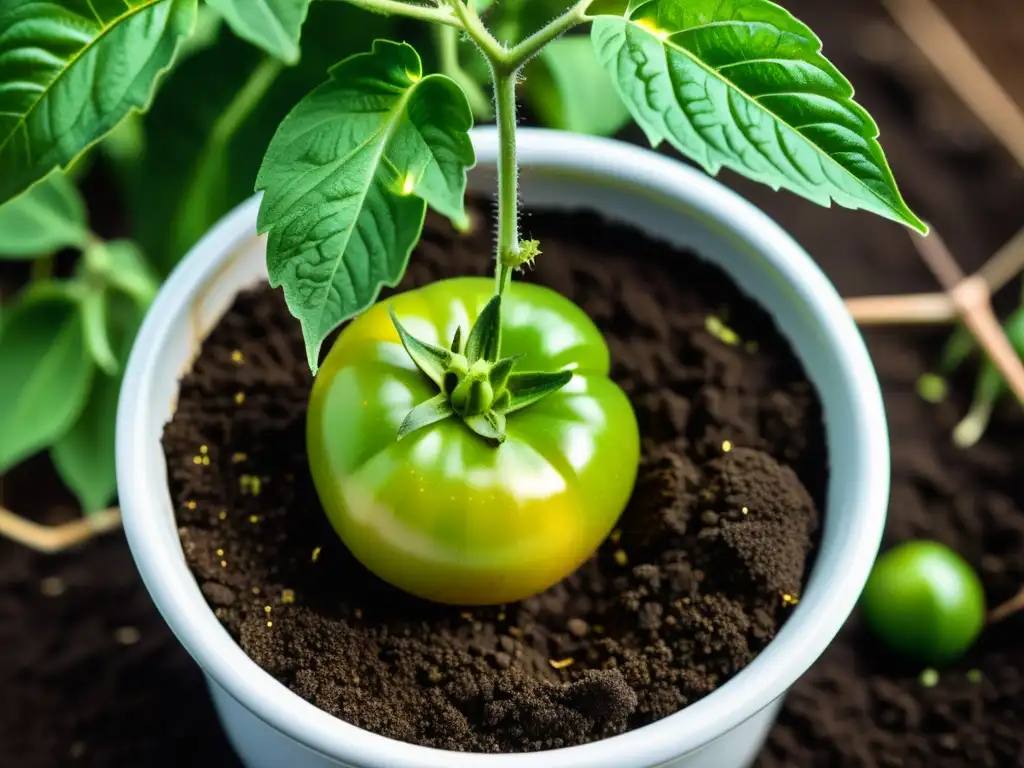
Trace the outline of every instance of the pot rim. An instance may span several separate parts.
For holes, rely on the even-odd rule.
[[[252,235],[259,197],[244,202],[219,222],[184,258],[157,295],[136,339],[123,382],[117,418],[117,476],[126,536],[138,569],[155,604],[180,642],[206,672],[232,697],[266,723],[324,756],[369,768],[531,768],[542,756],[546,768],[621,768],[626,765],[655,766],[695,750],[736,727],[781,696],[827,647],[852,611],[868,576],[881,541],[889,492],[889,445],[880,387],[862,337],[837,292],[808,254],[766,214],[704,173],[657,153],[614,140],[532,128],[517,133],[521,164],[646,189],[714,219],[757,250],[798,292],[828,343],[835,347],[851,384],[854,433],[843,437],[857,446],[857,482],[848,483],[853,498],[843,498],[844,511],[854,516],[853,529],[827,564],[817,559],[807,591],[780,633],[747,667],[706,697],[650,725],[589,744],[539,752],[491,755],[453,752],[413,745],[369,732],[326,713],[287,689],[250,659],[224,629],[207,604],[179,548],[168,547],[156,530],[170,507],[165,479],[144,471],[161,447],[153,440],[147,413],[154,382],[161,376],[161,354],[183,306],[216,276],[226,256]],[[487,126],[471,132],[479,165],[494,165],[497,152],[496,130]]]

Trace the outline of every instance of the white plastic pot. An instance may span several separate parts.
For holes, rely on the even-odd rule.
[[[185,562],[169,494],[160,436],[174,409],[179,384],[205,337],[229,307],[239,291],[265,279],[263,240],[254,236],[258,199],[248,200],[226,217],[190,252],[158,294],[135,344],[122,389],[117,426],[117,476],[126,534],[141,576],[166,622],[204,671],[224,728],[249,768],[741,768],[754,759],[779,709],[784,694],[826,648],[853,609],[877,553],[884,522],[889,486],[888,436],[878,382],[861,337],[834,288],[796,242],[757,209],[706,175],[652,152],[616,142],[541,130],[522,130],[519,139],[523,202],[534,208],[589,209],[695,251],[725,269],[745,293],[765,307],[795,349],[823,401],[831,471],[820,552],[801,602],[774,641],[743,671],[707,697],[669,717],[632,732],[587,745],[531,754],[481,755],[438,751],[388,739],[334,718],[288,690],[246,656],[214,616]],[[473,131],[479,164],[470,174],[470,189],[490,193],[495,187],[496,135],[492,128]]]

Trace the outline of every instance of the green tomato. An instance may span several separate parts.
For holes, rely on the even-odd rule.
[[[941,544],[930,541],[911,541],[897,546],[878,559],[868,580],[862,599],[862,610],[869,627],[894,650],[925,663],[940,664],[954,660],[967,650],[976,639],[984,624],[986,608],[984,590],[977,575],[959,555]]]
[[[572,370],[575,376],[560,390],[508,417],[505,443],[495,447],[473,432],[456,416],[396,439],[398,427],[411,408],[437,394],[437,386],[416,368],[402,346],[387,309],[390,305],[409,332],[425,342],[447,347],[458,326],[464,335],[494,292],[491,279],[461,278],[438,282],[379,303],[348,325],[334,344],[314,382],[308,415],[307,442],[311,472],[323,507],[337,533],[355,557],[380,578],[416,596],[448,604],[499,604],[526,598],[562,580],[589,558],[614,526],[631,495],[640,462],[637,418],[624,392],[609,379],[609,351],[600,331],[574,303],[547,288],[516,282],[502,299],[502,356],[519,355],[516,371]]]

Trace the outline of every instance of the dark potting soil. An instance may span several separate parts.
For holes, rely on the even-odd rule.
[[[185,555],[215,613],[253,659],[296,693],[342,719],[393,738],[443,749],[494,752],[558,748],[607,737],[667,716],[718,687],[751,661],[776,633],[799,596],[817,524],[827,466],[819,403],[802,370],[764,312],[743,297],[720,270],[589,214],[540,214],[527,217],[526,230],[541,240],[544,253],[530,277],[574,299],[604,330],[613,355],[613,376],[630,395],[639,416],[644,443],[639,483],[618,528],[591,561],[563,583],[518,604],[472,609],[431,604],[401,593],[373,577],[350,555],[327,524],[308,474],[303,430],[311,379],[304,359],[301,334],[278,293],[262,287],[242,296],[210,336],[182,386],[178,409],[163,438]],[[490,264],[492,222],[478,205],[475,234],[461,239],[440,217],[431,217],[402,289],[450,276],[485,272]],[[709,316],[727,324],[740,338],[727,340],[706,330]]]

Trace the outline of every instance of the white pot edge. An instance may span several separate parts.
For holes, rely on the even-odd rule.
[[[765,214],[703,173],[649,151],[619,142],[537,129],[519,131],[519,152],[522,163],[560,168],[570,173],[609,176],[622,184],[644,187],[714,216],[741,238],[755,244],[822,322],[822,330],[842,355],[851,391],[856,393],[849,440],[856,441],[859,484],[848,484],[853,498],[843,500],[844,508],[858,510],[851,534],[833,563],[816,562],[812,585],[778,637],[744,670],[715,692],[676,714],[645,727],[595,743],[542,753],[546,768],[618,768],[655,766],[697,749],[756,714],[786,692],[832,640],[852,610],[868,576],[881,539],[889,493],[889,444],[879,384],[862,338],[831,283],[798,244]],[[267,723],[319,753],[356,765],[379,768],[529,768],[538,765],[538,754],[474,755],[429,749],[391,740],[340,721],[287,690],[246,656],[209,609],[175,541],[170,543],[156,530],[156,522],[170,507],[164,478],[142,470],[160,452],[148,426],[147,399],[160,369],[160,351],[183,307],[220,271],[225,257],[251,236],[259,200],[253,197],[224,218],[189,253],[162,288],[139,332],[126,372],[117,416],[117,474],[126,534],[139,571],[160,612],[189,653],[230,695]],[[473,134],[479,164],[493,164],[497,152],[494,128],[479,128]],[[208,258],[210,252],[222,254],[220,260]]]

